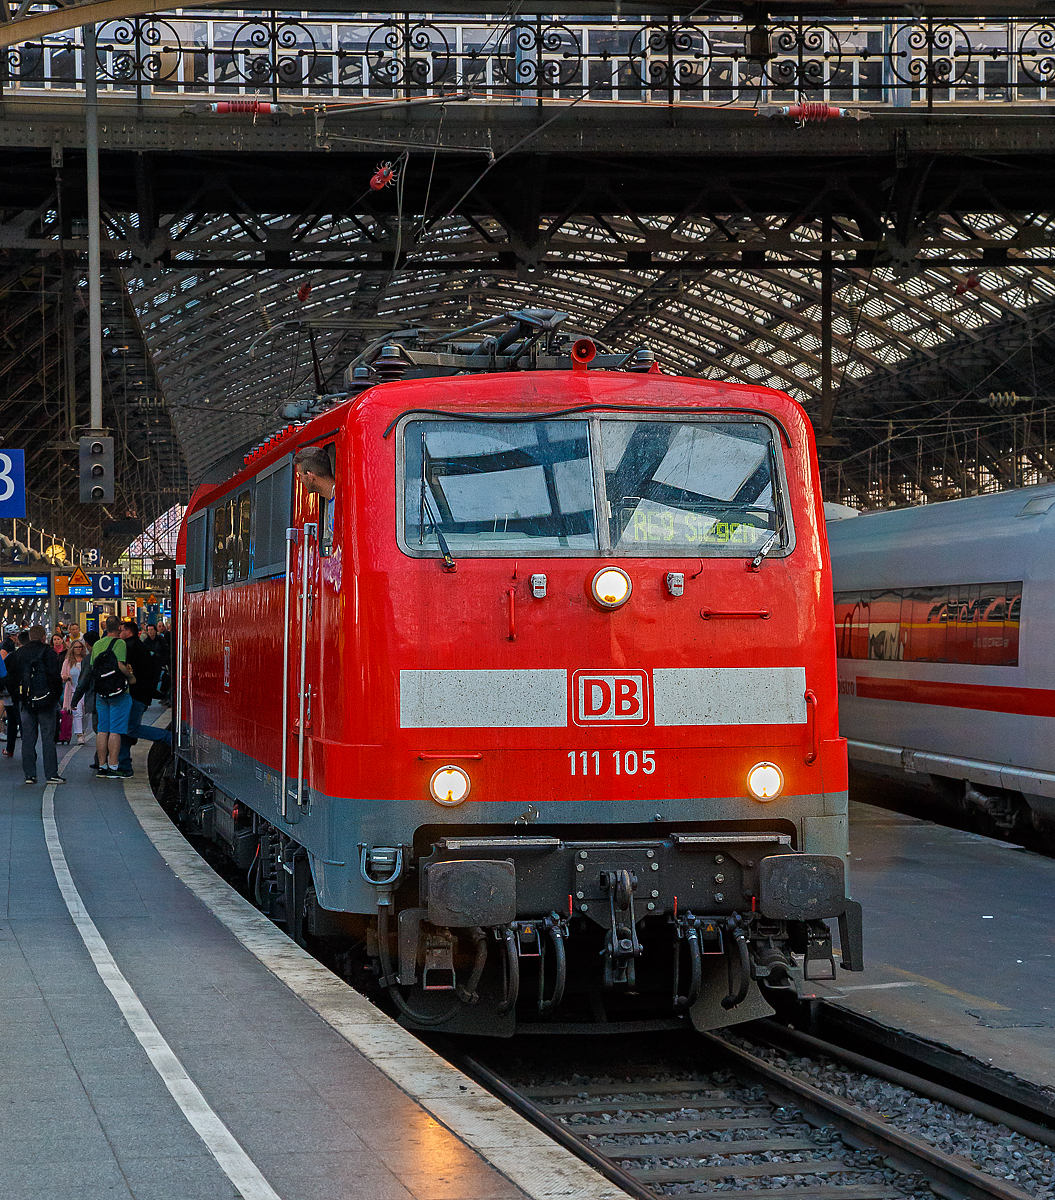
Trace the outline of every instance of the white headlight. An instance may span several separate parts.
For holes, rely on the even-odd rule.
[[[439,768],[432,776],[430,782],[430,791],[433,799],[443,805],[453,806],[461,803],[468,796],[471,784],[468,774],[461,767],[449,765]]]
[[[784,777],[779,767],[770,762],[763,762],[752,767],[748,774],[747,785],[752,797],[759,801],[769,801],[778,798],[784,789]]]
[[[632,582],[628,574],[618,567],[610,566],[597,572],[591,583],[591,593],[595,601],[603,607],[610,609],[618,608],[628,600],[632,591]]]

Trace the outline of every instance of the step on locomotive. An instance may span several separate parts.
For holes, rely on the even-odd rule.
[[[566,314],[526,308],[436,339],[417,329],[375,344],[348,372],[349,387],[203,483],[193,495],[178,542],[175,755],[153,778],[173,811],[235,860],[256,903],[412,1027],[505,1036],[522,1029],[720,1027],[762,1016],[807,981],[861,968],[861,910],[847,892],[846,747],[838,732],[831,582],[813,437],[804,410],[780,391],[663,374],[646,348],[617,354],[563,331]]]

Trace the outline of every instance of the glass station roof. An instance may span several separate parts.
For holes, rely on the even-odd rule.
[[[678,272],[676,255],[656,256],[654,270],[597,269],[591,243],[639,236],[642,223],[662,229],[676,218],[604,216],[604,224],[589,218],[564,223],[562,264],[531,275],[473,271],[473,241],[486,254],[487,223],[453,218],[434,231],[403,271],[362,273],[213,271],[156,278],[128,276],[130,291],[194,479],[218,458],[287,424],[283,410],[288,403],[310,401],[315,393],[310,338],[313,333],[326,391],[339,391],[343,368],[369,343],[398,328],[423,324],[439,333],[522,306],[559,308],[572,314],[568,326],[620,349],[649,345],[666,371],[773,387],[791,393],[817,419],[821,384],[821,301],[816,270]],[[979,426],[992,434],[1021,418],[985,405],[990,392],[1011,391],[1031,399],[1049,390],[1045,333],[1027,335],[1030,361],[1002,362],[998,343],[991,369],[974,378],[958,359],[991,335],[1043,316],[1055,301],[1055,273],[1045,266],[931,267],[917,266],[837,267],[832,282],[832,383],[840,398],[833,432],[839,437],[884,443],[884,424],[912,422],[914,457],[919,436],[949,440]],[[945,238],[1010,240],[1027,222],[1027,216],[959,213],[937,221],[932,233]],[[705,246],[736,231],[748,218],[725,214],[715,224],[702,217],[678,226],[688,245]],[[357,222],[337,221],[308,240],[322,247],[362,236],[362,217]],[[429,259],[458,244],[461,269],[429,270]],[[221,239],[231,234],[234,222],[219,218],[196,234]],[[812,240],[821,239],[820,221],[799,228],[797,255]],[[1031,228],[1043,230],[1050,219],[1029,214]],[[576,259],[588,260],[593,266],[576,270]]]

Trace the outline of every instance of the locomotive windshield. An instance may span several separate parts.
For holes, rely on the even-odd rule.
[[[693,420],[637,415],[537,421],[409,420],[403,427],[403,540],[410,553],[435,554],[439,532],[454,554],[516,555],[620,553],[656,556],[753,557],[776,533],[780,549],[788,546],[772,430],[766,422],[707,418]]]

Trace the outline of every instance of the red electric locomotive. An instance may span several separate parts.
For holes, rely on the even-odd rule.
[[[846,754],[838,729],[830,574],[811,426],[799,405],[777,391],[660,374],[647,351],[595,356],[592,342],[561,337],[561,314],[522,310],[499,338],[391,342],[351,373],[359,393],[272,437],[225,481],[197,489],[179,539],[175,777],[181,811],[246,869],[253,898],[299,940],[316,939],[351,978],[389,999],[409,1026],[494,1034],[633,1022],[713,1028],[760,1016],[802,979],[834,975],[830,920],[838,919],[843,967],[861,969],[860,907],[846,895]],[[293,457],[306,446],[319,452],[299,471]]]

